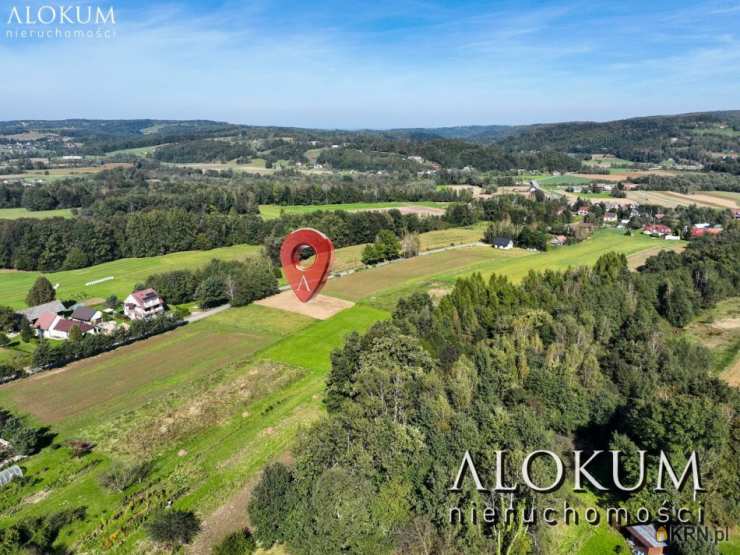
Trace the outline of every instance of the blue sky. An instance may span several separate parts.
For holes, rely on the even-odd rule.
[[[108,39],[21,39],[8,37],[5,32],[21,28],[14,22],[8,23],[11,5],[37,7],[56,2],[11,0],[0,5],[0,119],[89,117],[94,118],[204,118],[251,124],[354,128],[424,127],[473,124],[516,124],[573,120],[607,120],[640,115],[740,108],[740,0],[696,2],[617,1],[502,2],[402,0],[289,2],[265,0],[225,2],[76,2],[72,0],[56,4],[114,6],[116,13],[115,37]]]

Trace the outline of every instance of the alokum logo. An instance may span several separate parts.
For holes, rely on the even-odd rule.
[[[11,5],[6,18],[6,29],[4,35],[7,39],[108,39],[116,37],[117,12],[113,6],[87,5],[66,5],[44,4],[39,6],[20,5]]]

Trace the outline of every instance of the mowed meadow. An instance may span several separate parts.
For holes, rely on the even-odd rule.
[[[246,507],[250,490],[260,470],[271,461],[287,458],[299,431],[321,417],[323,391],[333,352],[351,331],[364,332],[377,321],[388,318],[398,296],[415,291],[451,286],[457,277],[478,271],[489,276],[493,271],[519,281],[529,270],[559,269],[592,263],[603,253],[614,250],[633,256],[660,246],[677,247],[653,238],[602,230],[583,243],[541,253],[476,246],[447,250],[396,262],[331,280],[323,292],[357,302],[353,306],[324,321],[257,305],[231,309],[164,334],[60,369],[0,386],[0,405],[18,410],[56,434],[53,445],[23,463],[28,480],[6,487],[0,505],[0,527],[36,515],[48,514],[58,508],[86,506],[86,520],[64,529],[57,542],[76,552],[121,551],[148,552],[154,550],[142,528],[147,513],[170,502],[177,508],[195,510],[204,521],[204,529],[192,552],[205,552],[226,533],[248,525]],[[153,470],[145,480],[122,493],[106,489],[99,483],[102,475],[120,461],[151,461]],[[79,438],[96,444],[92,454],[75,459],[64,442]],[[438,234],[428,245],[443,246],[447,240],[465,242],[480,231],[473,228],[454,237]]]
[[[104,299],[111,295],[115,295],[122,299],[131,292],[135,284],[144,282],[149,275],[180,269],[195,269],[205,265],[212,259],[231,260],[240,260],[260,252],[262,247],[251,245],[237,245],[204,251],[185,251],[155,257],[122,259],[111,262],[79,269],[45,274],[52,284],[57,287],[57,297],[64,299],[72,299],[80,301],[87,299]],[[0,270],[0,304],[21,308],[25,306],[25,296],[38,276],[43,275],[39,272]]]
[[[417,202],[400,202],[365,202],[338,204],[308,205],[272,205],[274,204],[260,205],[259,209],[261,216],[266,219],[274,219],[279,217],[283,214],[305,214],[321,210],[328,211],[332,211],[341,210],[346,211],[369,210],[385,210],[393,208],[434,208],[443,210],[450,203],[444,202],[423,201]]]
[[[487,278],[494,273],[504,275],[515,282],[519,281],[531,271],[564,270],[568,268],[592,264],[603,254],[610,251],[618,252],[626,255],[633,268],[639,266],[646,258],[643,253],[655,254],[663,249],[682,250],[686,243],[682,241],[671,242],[639,234],[628,236],[616,230],[599,230],[590,238],[576,245],[551,249],[547,252],[527,251],[520,249],[498,250],[487,247],[469,247],[418,257],[355,273],[340,280],[333,280],[328,283],[325,290],[327,294],[354,301],[361,301],[386,310],[392,309],[398,299],[417,290],[424,290],[440,294],[452,287],[456,279],[478,272]]]
[[[149,275],[180,269],[196,269],[205,265],[212,259],[231,260],[241,260],[261,253],[263,247],[256,245],[236,245],[204,251],[190,251],[173,253],[156,257],[123,259],[80,269],[45,274],[53,285],[58,285],[57,292],[58,297],[67,300],[105,299],[112,294],[122,299],[129,294],[137,283],[143,283]],[[40,272],[13,271],[0,269],[0,304],[18,308],[25,307],[25,296]],[[485,227],[482,223],[464,228],[453,228],[420,234],[421,247],[423,251],[478,241],[482,238]],[[365,244],[337,249],[334,271],[342,271],[360,267],[362,251]]]
[[[36,211],[30,211],[25,208],[2,208],[0,211],[0,219],[8,219],[13,220],[23,218],[45,219],[54,217],[71,218],[73,215],[71,209],[60,209]]]

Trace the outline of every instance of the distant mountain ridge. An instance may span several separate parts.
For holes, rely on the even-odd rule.
[[[266,140],[285,139],[299,143],[342,145],[406,154],[420,149],[408,147],[412,143],[436,143],[435,150],[456,150],[455,141],[498,147],[495,154],[549,151],[580,155],[608,153],[627,160],[655,164],[669,160],[701,164],[704,168],[739,174],[740,170],[740,110],[721,111],[639,117],[605,122],[584,121],[525,125],[476,125],[433,128],[402,128],[383,130],[306,129],[294,127],[256,126],[206,120],[163,120],[153,119],[107,120],[74,119],[60,120],[20,120],[0,122],[0,140],[13,140],[12,135],[31,131],[54,134],[81,143],[80,151],[84,154],[97,154],[123,149],[228,137],[240,140],[262,139]]]

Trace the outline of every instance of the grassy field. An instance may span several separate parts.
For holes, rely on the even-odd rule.
[[[32,354],[35,349],[35,342],[28,343],[21,341],[20,336],[16,336],[7,347],[0,347],[0,364],[5,363],[12,363],[15,365],[26,366],[30,364],[30,359]]]
[[[143,157],[148,157],[156,150],[157,146],[145,146],[147,147],[137,147],[112,151],[107,153],[106,156],[125,155],[129,155]],[[164,145],[157,145],[162,146]]]
[[[608,249],[632,252],[655,247],[658,240],[603,231],[585,243],[541,254],[518,250],[498,251],[488,247],[472,247],[419,257],[330,281],[326,293],[334,286],[362,302],[322,322],[257,305],[232,309],[166,334],[26,380],[0,386],[0,405],[19,409],[39,423],[51,425],[57,447],[48,448],[23,462],[28,480],[5,486],[0,504],[0,526],[67,507],[86,506],[86,520],[65,528],[58,541],[78,553],[107,550],[152,552],[141,526],[148,512],[173,500],[174,507],[196,510],[207,525],[194,552],[204,552],[226,532],[246,526],[246,504],[257,473],[269,462],[285,456],[300,430],[323,415],[321,400],[332,349],[341,346],[349,331],[364,331],[375,322],[388,317],[388,312],[370,305],[375,297],[423,286],[431,279],[450,285],[455,276],[477,271],[499,271],[520,280],[528,266],[541,269],[591,263]],[[152,460],[154,470],[146,480],[121,494],[101,487],[100,478],[115,461]],[[618,544],[613,532],[602,528],[572,546],[585,555]],[[73,437],[95,442],[94,453],[78,460],[63,443]],[[450,241],[449,235],[430,242]]]
[[[712,351],[715,372],[733,386],[740,387],[740,298],[734,297],[720,302],[714,307],[698,315],[695,319],[687,328],[687,332],[693,336]]]
[[[288,319],[279,311],[256,305],[225,311],[210,318],[120,349],[68,365],[63,370],[46,372],[31,378],[10,383],[0,388],[0,405],[8,405],[28,412],[40,422],[64,424],[73,428],[81,427],[96,419],[135,408],[159,396],[215,367],[221,367],[245,359],[283,336],[289,335],[313,322],[310,318],[297,315]]]
[[[20,174],[6,175],[2,176],[2,180],[15,180],[17,179],[31,181],[41,180],[42,181],[50,182],[77,176],[83,176],[98,173],[103,170],[119,167],[130,167],[131,163],[106,163],[106,164],[82,167],[64,168],[54,168],[46,170],[30,170]]]
[[[72,214],[71,209],[63,209],[39,211],[30,211],[24,208],[5,208],[0,210],[0,219],[8,219],[13,220],[23,218],[45,219],[54,217],[71,218]]]
[[[214,258],[225,260],[238,260],[261,252],[261,247],[252,245],[238,245],[203,251],[186,251],[155,257],[124,259],[76,270],[64,271],[46,274],[53,285],[59,284],[57,291],[59,298],[81,300],[93,298],[100,298],[104,299],[113,294],[123,298],[130,293],[136,283],[143,282],[151,274],[180,269],[194,269],[204,265]],[[10,271],[0,270],[0,303],[17,308],[25,307],[24,298],[35,280],[41,274],[36,272]],[[103,279],[108,277],[114,278],[91,285],[84,284]]]
[[[721,199],[728,199],[734,202],[737,207],[740,207],[740,193],[736,192],[720,191],[703,191],[702,195],[711,197],[715,197]]]
[[[304,214],[322,210],[328,211],[343,210],[347,211],[358,210],[409,207],[422,207],[445,208],[448,203],[440,202],[389,202],[367,203],[330,204],[316,205],[260,205],[260,213],[264,219],[274,219],[279,217],[281,213],[292,214]]]
[[[542,185],[553,186],[557,185],[559,186],[578,185],[591,182],[592,180],[587,178],[571,175],[562,175],[560,176],[549,176],[537,179],[538,183]]]
[[[325,290],[328,294],[356,301],[361,300],[389,311],[399,298],[418,290],[435,291],[449,289],[457,278],[479,272],[486,278],[493,273],[505,275],[514,281],[519,281],[531,271],[560,270],[578,266],[592,264],[604,253],[611,250],[624,253],[630,258],[640,257],[642,252],[649,251],[654,254],[663,248],[678,249],[684,246],[683,242],[670,243],[642,235],[627,236],[615,230],[600,230],[591,238],[577,245],[553,249],[544,253],[515,249],[507,251],[493,249],[489,247],[473,247],[406,260],[360,272],[328,283]]]
[[[322,415],[321,393],[329,365],[329,352],[342,344],[345,335],[353,330],[363,331],[387,313],[364,306],[356,306],[325,321],[314,321],[255,305],[229,311],[139,344],[137,351],[121,349],[62,371],[0,387],[0,405],[22,406],[41,422],[52,422],[57,444],[73,436],[96,442],[96,451],[83,462],[71,457],[68,448],[48,449],[24,463],[26,474],[34,479],[5,490],[6,495],[0,502],[0,526],[36,514],[47,514],[57,507],[86,505],[88,515],[84,522],[68,527],[58,541],[83,552],[112,548],[148,552],[139,514],[142,509],[174,500],[177,507],[196,509],[205,519],[243,489],[265,464],[287,450],[299,429]],[[155,461],[153,476],[126,496],[106,490],[99,485],[99,477],[116,460],[129,460],[134,456]],[[245,524],[246,509],[227,515],[234,519],[233,530]],[[26,501],[41,491],[44,495],[36,504]]]
[[[526,257],[528,252],[517,249],[506,251],[481,246],[452,250],[404,260],[358,272],[340,279],[332,280],[327,284],[324,290],[326,294],[354,301],[362,300],[382,291],[405,286],[410,282],[429,277],[454,268],[465,268],[494,260]]]
[[[149,275],[178,269],[193,269],[204,265],[214,258],[226,260],[241,259],[261,252],[261,246],[239,245],[203,251],[189,251],[154,257],[121,260],[76,270],[45,274],[53,284],[59,284],[58,293],[60,298],[81,300],[95,298],[105,299],[113,293],[121,299],[130,292],[136,283],[145,281]],[[42,273],[36,272],[10,271],[0,270],[0,304],[6,304],[15,308],[25,307],[24,297],[34,281]],[[478,224],[465,228],[454,228],[420,234],[421,250],[425,251],[447,246],[478,241],[482,238],[485,225]],[[334,271],[340,272],[362,266],[361,257],[365,244],[337,249],[334,267]],[[84,284],[112,276],[114,279],[91,285]]]

